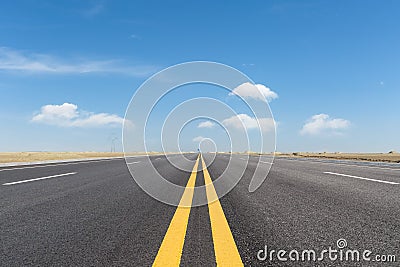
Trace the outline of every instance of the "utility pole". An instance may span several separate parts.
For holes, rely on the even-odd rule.
[[[111,152],[116,152],[115,141],[118,140],[118,137],[113,137],[111,140]]]

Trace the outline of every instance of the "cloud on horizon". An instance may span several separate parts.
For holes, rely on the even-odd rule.
[[[215,123],[210,121],[203,121],[205,122],[200,122],[197,127],[200,128],[213,128],[215,125]]]
[[[124,119],[118,115],[105,113],[96,113],[79,110],[77,105],[69,103],[65,103],[61,105],[48,105],[42,106],[40,112],[32,117],[31,122],[57,126],[64,127],[90,128],[97,127],[120,127],[124,124]],[[129,123],[133,125],[133,123],[129,121]]]
[[[248,99],[252,99],[270,102],[274,99],[278,98],[278,94],[273,91],[269,88],[264,85],[260,84],[255,84],[255,85],[249,82],[247,82],[240,85],[233,90],[233,91],[228,94],[231,95],[237,95],[242,97],[243,98]]]
[[[340,118],[332,118],[327,114],[318,114],[313,116],[305,123],[300,132],[303,135],[308,135],[329,134],[342,134],[341,130],[347,129],[350,125],[350,121]]]
[[[271,118],[253,118],[246,114],[238,114],[226,119],[222,121],[222,123],[225,127],[233,129],[243,129],[247,130],[256,129],[261,129],[262,132],[269,132],[275,129],[275,121]]]
[[[200,142],[204,140],[206,138],[202,136],[198,136],[192,139],[193,142]]]

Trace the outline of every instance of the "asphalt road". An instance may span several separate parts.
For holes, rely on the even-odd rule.
[[[239,261],[246,266],[400,266],[400,166],[393,164],[362,164],[355,162],[345,162],[280,158],[275,159],[268,177],[259,189],[253,193],[248,193],[248,187],[259,158],[251,156],[242,179],[232,191],[212,205],[182,209],[159,202],[146,194],[133,180],[123,159],[0,168],[0,266],[152,266],[159,254],[169,255],[171,259],[176,256],[172,247],[181,243],[179,254],[180,266],[205,266],[226,265],[223,260]],[[315,250],[318,259],[321,251],[330,247],[338,250],[338,239],[345,239],[347,244],[341,251],[358,250],[361,256],[364,250],[370,250],[369,261],[330,260],[325,253],[322,261],[301,261],[302,250]],[[212,163],[210,153],[202,156],[209,166],[206,172],[198,172],[193,181],[197,186],[206,184],[209,177],[214,180],[222,174],[231,160],[233,167],[245,159],[243,155],[218,154]],[[154,166],[166,179],[183,187],[187,185],[191,173],[178,170],[168,162],[164,156],[152,156],[151,160]],[[127,160],[145,175],[149,165],[141,156]],[[289,259],[289,252],[294,250],[300,252],[299,261]],[[376,259],[390,260],[391,255],[396,256],[396,262],[377,263]],[[188,154],[188,158],[195,164],[198,154]],[[212,185],[203,194],[209,196],[215,191]],[[279,250],[286,250],[286,254],[277,255]],[[262,161],[268,162],[271,158],[263,157]],[[182,239],[177,233],[184,231]],[[266,245],[268,257],[264,257]],[[203,166],[200,157],[198,166]],[[270,259],[271,250],[275,251]],[[291,256],[296,258],[294,251]]]

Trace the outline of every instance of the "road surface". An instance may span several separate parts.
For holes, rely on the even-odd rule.
[[[304,159],[275,158],[267,179],[255,193],[248,193],[249,182],[260,158],[251,156],[243,177],[234,189],[218,201],[205,206],[188,208],[179,208],[162,203],[147,195],[133,180],[123,159],[116,159],[0,168],[0,266],[138,266],[165,265],[166,254],[170,264],[185,266],[233,266],[363,266],[400,266],[400,167],[394,163],[385,165]],[[191,182],[196,185],[203,185],[221,175],[231,159],[233,164],[245,160],[243,155],[218,154],[206,172],[191,173],[178,170],[170,164],[164,156],[152,156],[151,160],[155,168],[170,181],[185,187]],[[338,239],[348,244],[343,249],[372,251],[369,262],[330,260],[326,254],[322,261],[301,261],[302,250],[314,249],[318,257],[323,249],[338,249]],[[150,167],[143,157],[132,157],[127,161],[146,175],[146,169]],[[205,154],[199,158],[197,154],[187,154],[194,167],[197,158],[200,170],[203,160],[210,164],[211,154]],[[299,261],[289,259],[289,251],[300,251]],[[216,192],[211,184],[206,193],[207,197]],[[393,260],[392,254],[397,262],[377,263],[379,259]],[[286,254],[278,258],[278,250],[286,250]],[[190,185],[184,194],[190,199]],[[277,251],[270,257],[271,250]]]

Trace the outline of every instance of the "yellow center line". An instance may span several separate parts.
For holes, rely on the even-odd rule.
[[[169,227],[157,254],[153,266],[179,266],[182,254],[183,247],[186,234],[189,217],[190,214],[195,184],[199,162],[200,154],[197,159],[179,204],[173,217],[170,223]]]
[[[217,194],[213,185],[213,183],[204,160],[201,156],[204,177],[205,181],[206,188],[206,192],[208,203],[209,213],[211,224],[213,241],[214,245],[214,249],[216,260],[217,266],[244,266],[241,259],[228,223],[225,216]]]

